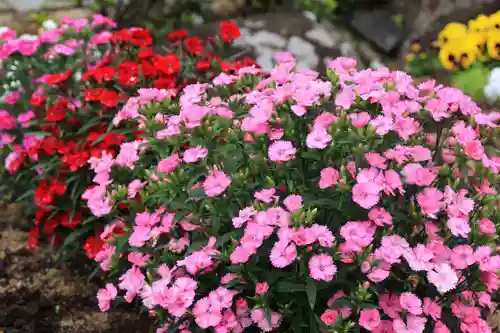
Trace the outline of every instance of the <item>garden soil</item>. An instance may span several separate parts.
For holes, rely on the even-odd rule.
[[[150,331],[152,324],[151,319],[139,315],[137,310],[129,308],[116,309],[106,313],[101,313],[96,305],[96,292],[98,288],[99,281],[88,282],[86,278],[89,272],[84,260],[70,267],[63,267],[55,268],[51,261],[50,248],[41,245],[34,253],[26,248],[29,224],[16,207],[3,205],[0,209],[0,333],[119,333],[146,333]]]

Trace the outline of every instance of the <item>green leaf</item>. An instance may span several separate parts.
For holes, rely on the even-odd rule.
[[[63,245],[63,247],[67,247],[70,244],[75,241],[93,228],[93,226],[91,225],[86,225],[74,231],[68,235],[69,236],[65,238]]]
[[[306,291],[310,307],[313,311],[315,304],[317,295],[317,291],[315,282],[312,279],[308,278],[306,282]]]
[[[484,99],[484,94],[483,90],[488,81],[489,76],[489,72],[485,67],[479,66],[481,67],[473,67],[467,70],[457,72],[452,78],[452,86],[460,89],[466,94],[470,96],[477,102],[478,102]]]
[[[276,291],[280,293],[303,292],[306,289],[304,284],[287,282],[288,281],[282,281],[277,284]]]
[[[24,136],[28,135],[39,136],[49,136],[52,134],[48,132],[38,131],[34,131],[32,132],[27,132],[23,134]]]

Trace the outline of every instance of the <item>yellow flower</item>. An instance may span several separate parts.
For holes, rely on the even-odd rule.
[[[440,47],[444,46],[446,44],[450,41],[464,36],[467,32],[467,28],[464,24],[460,23],[452,22],[446,25],[441,31],[438,35],[438,40],[435,44]]]
[[[490,16],[490,21],[492,29],[500,29],[500,9],[499,11],[495,13]]]
[[[415,54],[413,53],[408,53],[406,57],[407,62],[411,62],[415,60]]]
[[[413,42],[411,45],[411,50],[416,53],[421,51],[421,47],[420,43],[416,42]]]
[[[488,37],[487,43],[488,53],[491,57],[496,59],[500,59],[500,30],[495,29],[489,32]]]
[[[487,34],[488,30],[490,30],[492,26],[492,22],[491,22],[489,17],[485,15],[481,14],[474,20],[470,20],[468,24],[470,33],[471,32],[475,32],[483,34]]]
[[[466,35],[466,39],[467,39],[469,43],[474,44],[476,47],[477,53],[480,57],[481,56],[485,53],[486,49],[487,38],[488,34],[476,32],[471,32]]]
[[[440,49],[439,55],[439,59],[444,68],[453,71],[459,69],[463,69],[467,68],[475,62],[478,54],[477,51],[477,47],[472,39],[468,38],[464,40],[460,39],[449,42]]]

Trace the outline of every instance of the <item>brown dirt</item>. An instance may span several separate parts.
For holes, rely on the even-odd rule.
[[[114,332],[133,333],[145,333],[151,330],[151,321],[147,318],[139,315],[137,310],[123,308],[119,308],[106,313],[101,313],[96,305],[96,298],[97,284],[86,281],[86,274],[82,274],[82,270],[86,270],[84,261],[75,265],[78,269],[66,267],[54,268],[49,248],[41,246],[33,253],[26,248],[28,234],[26,230],[27,224],[21,217],[19,210],[12,206],[0,206],[0,333],[110,333]]]

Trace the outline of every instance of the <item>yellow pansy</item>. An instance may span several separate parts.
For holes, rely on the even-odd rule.
[[[498,11],[490,16],[490,21],[492,30],[493,29],[500,29],[500,11]]]
[[[470,44],[471,43],[475,45],[477,50],[477,54],[481,56],[485,53],[486,49],[487,38],[487,34],[483,33],[474,32],[470,32],[465,36],[465,40],[466,38]]]
[[[491,57],[496,59],[500,59],[500,30],[495,29],[489,32],[488,37],[487,43],[488,53]]]
[[[478,54],[476,46],[473,39],[465,38],[467,39],[460,39],[451,41],[447,43],[440,50],[439,55],[439,59],[442,65],[448,70],[453,71],[459,69],[463,69],[467,68],[475,62]]]
[[[441,47],[449,42],[453,40],[464,36],[467,32],[467,28],[464,24],[455,22],[451,22],[446,25],[441,31],[438,35],[438,37],[437,46]]]
[[[470,20],[468,25],[469,27],[469,31],[471,32],[475,32],[483,34],[487,34],[488,30],[490,30],[492,26],[490,18],[488,16],[481,14],[474,20]]]

